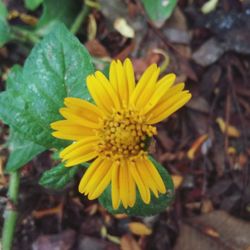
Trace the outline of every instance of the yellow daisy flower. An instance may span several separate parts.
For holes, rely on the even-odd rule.
[[[135,82],[133,66],[130,60],[126,59],[123,64],[119,61],[112,61],[108,79],[99,71],[87,77],[87,86],[95,104],[86,101],[78,98],[67,97],[64,102],[66,107],[60,109],[60,113],[66,119],[50,124],[55,131],[52,136],[62,139],[75,141],[59,154],[67,167],[94,160],[87,169],[79,184],[79,192],[87,195],[91,200],[99,197],[111,182],[112,204],[114,209],[118,208],[121,202],[125,208],[134,206],[136,199],[136,186],[144,203],[150,204],[151,192],[157,197],[161,194],[166,193],[166,188],[162,179],[156,168],[148,158],[147,145],[150,138],[158,133],[155,124],[165,119],[189,101],[191,95],[188,91],[184,91],[184,83],[173,85],[175,78],[175,74],[169,74],[158,80],[160,69],[155,63],[147,68],[137,84]]]

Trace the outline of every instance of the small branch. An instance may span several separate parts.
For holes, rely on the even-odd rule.
[[[17,214],[16,205],[17,207],[19,189],[20,177],[19,172],[14,172],[10,174],[10,180],[8,192],[8,198],[9,200],[6,206],[5,212],[4,215],[4,223],[2,235],[2,246],[4,250],[11,250],[14,234],[16,224]]]
[[[80,28],[82,24],[88,15],[90,11],[90,7],[85,3],[82,8],[82,9],[76,18],[70,29],[71,33],[76,34]]]

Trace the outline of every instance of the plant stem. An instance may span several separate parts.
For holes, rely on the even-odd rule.
[[[82,8],[80,12],[76,18],[70,29],[71,33],[76,34],[80,28],[85,19],[88,15],[90,10],[90,7],[85,3]]]
[[[16,207],[17,206],[19,189],[20,177],[19,171],[15,171],[17,172],[12,172],[10,175],[10,180],[8,192],[8,198],[9,200],[6,206],[5,212],[4,215],[4,223],[2,235],[2,246],[4,250],[11,250],[14,234],[17,216],[17,212]]]
[[[40,41],[40,38],[33,32],[22,28],[17,26],[11,26],[11,33],[12,39],[19,41],[28,43],[35,44]]]

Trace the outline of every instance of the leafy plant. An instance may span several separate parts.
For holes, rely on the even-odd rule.
[[[7,42],[9,41],[11,37],[10,33],[10,29],[6,19],[8,14],[7,10],[2,0],[0,0],[0,48]]]
[[[58,165],[49,170],[44,172],[39,182],[39,184],[45,187],[53,189],[61,189],[65,187],[73,178],[79,169],[79,167],[66,168],[63,163],[62,163]]]
[[[25,0],[25,7],[30,10],[34,10],[44,1],[42,0]]]
[[[50,123],[61,118],[58,112],[59,108],[63,106],[63,101],[66,96],[73,96],[88,99],[89,95],[83,80],[91,73],[93,72],[93,68],[90,57],[87,51],[75,37],[66,29],[64,25],[59,24],[52,33],[48,35],[45,39],[35,46],[30,55],[27,59],[23,68],[19,66],[14,66],[9,76],[7,83],[7,90],[0,94],[0,117],[5,123],[9,125],[17,136],[25,139],[27,145],[32,147],[32,143],[48,149],[54,147],[59,148],[65,144],[51,136]],[[8,163],[9,169],[16,169],[23,164],[30,160],[31,154],[27,154],[25,160],[25,154],[20,153],[22,156],[18,165],[18,161],[11,167],[12,163]],[[19,148],[18,143],[15,145],[16,140],[12,140],[12,147],[15,149]],[[9,157],[12,162],[13,157]],[[34,157],[36,151],[34,150]]]
[[[164,167],[159,163],[152,157],[150,157],[150,159],[153,163],[160,174],[163,180],[165,185],[167,188],[167,193],[162,195],[160,193],[159,198],[155,198],[152,194],[150,204],[145,204],[142,200],[137,190],[137,196],[135,205],[131,208],[124,209],[121,205],[118,210],[114,210],[112,206],[111,193],[111,187],[108,188],[99,199],[100,203],[110,212],[114,214],[120,214],[125,213],[129,215],[146,216],[150,216],[161,212],[165,210],[168,205],[170,205],[171,201],[173,200],[174,194],[174,186],[171,177]]]
[[[53,148],[61,149],[66,143],[51,136],[51,132],[50,123],[61,119],[58,110],[63,106],[64,98],[68,96],[73,97],[79,97],[86,100],[90,100],[90,96],[86,87],[85,80],[89,74],[94,72],[91,58],[84,46],[71,34],[63,24],[58,24],[42,41],[35,46],[26,61],[23,68],[17,65],[13,67],[7,81],[7,89],[0,94],[0,118],[11,127],[11,134],[9,142],[11,152],[7,166],[7,171],[15,171],[42,151]],[[134,208],[127,209],[121,208],[114,211],[111,202],[110,188],[106,190],[99,200],[111,213],[126,213],[132,215],[151,215],[163,211],[169,204],[174,196],[173,184],[170,176],[164,167],[163,167],[151,157],[150,159],[157,169],[167,188],[167,194],[160,194],[158,199],[152,197],[151,203],[147,205],[143,202],[138,194]],[[66,168],[62,163],[45,172],[40,180],[40,184],[50,188],[60,189],[64,187],[75,175],[79,167]]]
[[[153,21],[156,26],[160,27],[171,15],[177,3],[177,0],[160,0],[156,1],[152,0],[141,0],[144,7],[150,19]]]

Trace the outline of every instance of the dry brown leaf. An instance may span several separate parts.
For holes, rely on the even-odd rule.
[[[117,18],[114,23],[114,28],[122,35],[127,38],[134,38],[135,34],[135,32],[133,28],[127,23],[126,19],[122,18]]]
[[[152,229],[145,225],[145,224],[138,222],[132,222],[128,224],[129,229],[133,234],[142,236],[145,235],[150,235],[152,233]]]
[[[121,243],[120,241],[121,246],[121,250],[141,250],[141,249],[138,243],[131,235],[128,234],[124,235],[121,239]]]
[[[33,26],[37,24],[38,19],[35,17],[24,13],[20,13],[20,12],[16,10],[11,10],[8,16],[8,18],[9,20],[17,18],[20,18],[21,21],[26,24]]]
[[[32,216],[37,219],[38,219],[42,218],[46,216],[55,215],[59,217],[60,218],[62,217],[63,211],[63,203],[61,202],[58,206],[51,208],[46,209],[37,211],[38,210],[36,210],[32,212]]]
[[[228,147],[228,150],[227,151],[229,155],[235,155],[237,151],[234,147]]]
[[[0,156],[0,187],[4,186],[2,187],[6,186],[7,182],[5,177],[4,174],[3,167],[4,157],[2,156]]]
[[[98,40],[94,39],[92,40],[90,40],[85,43],[85,45],[89,52],[92,56],[104,58],[102,57],[108,57],[110,56],[107,50],[106,49]]]
[[[204,215],[191,218],[181,225],[180,230],[180,234],[175,247],[174,246],[174,250],[212,250],[246,250],[250,245],[250,240],[249,236],[250,228],[250,223],[236,218],[231,216],[223,211],[214,211]]]
[[[171,176],[174,184],[174,188],[177,189],[179,188],[183,181],[183,177],[180,175],[173,175]]]
[[[117,219],[123,219],[128,218],[128,215],[126,214],[116,214],[113,216]]]
[[[210,236],[216,238],[220,237],[220,234],[214,229],[210,227],[205,227],[204,229],[204,233],[205,233]]]
[[[204,214],[212,212],[214,209],[212,201],[209,199],[205,199],[202,201],[201,208],[201,212]]]
[[[231,137],[237,138],[240,137],[240,131],[235,127],[229,124],[226,126],[225,122],[222,118],[218,117],[216,120],[216,121],[218,124],[222,133],[227,133],[228,136]]]
[[[197,152],[200,148],[203,143],[208,139],[208,135],[206,134],[205,134],[201,136],[196,139],[189,150],[188,149],[187,156],[188,158],[192,160],[194,159]]]

